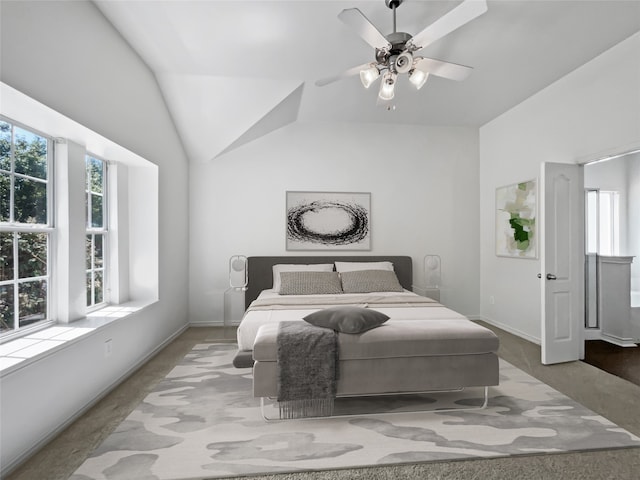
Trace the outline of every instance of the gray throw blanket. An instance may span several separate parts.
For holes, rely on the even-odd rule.
[[[303,321],[299,322],[280,322],[277,337],[278,391],[278,399],[280,410],[280,418],[297,418],[319,416],[330,416],[333,412],[333,405],[336,393],[338,369],[338,358],[337,333],[333,330],[314,326]]]

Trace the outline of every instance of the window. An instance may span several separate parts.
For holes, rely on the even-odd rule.
[[[619,193],[614,191],[600,191],[599,194],[599,252],[602,255],[612,256],[619,255],[619,227]]]
[[[51,200],[49,176],[51,169],[51,140],[25,127],[0,119],[0,335],[4,336],[49,319],[50,274],[51,212]]]
[[[620,245],[620,221],[619,192],[593,189],[587,191],[586,204],[586,231],[587,235],[586,242],[586,253],[597,253],[601,255],[612,256],[619,255]]]
[[[107,190],[105,185],[106,175],[106,162],[93,156],[87,155],[86,160],[86,266],[86,297],[87,307],[93,307],[106,302],[105,293],[105,256],[107,239],[106,220]]]
[[[95,321],[107,323],[158,300],[158,166],[0,82],[0,175],[0,344],[31,335],[35,331],[60,323],[68,324],[86,318],[89,312]],[[107,304],[126,305],[116,313],[100,311]],[[90,152],[108,152],[108,160]]]

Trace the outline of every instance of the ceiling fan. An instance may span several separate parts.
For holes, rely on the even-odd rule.
[[[425,84],[430,74],[458,81],[466,79],[472,71],[470,67],[419,56],[415,53],[486,12],[488,8],[485,0],[466,0],[417,34],[413,36],[407,33],[396,31],[396,10],[405,0],[385,0],[385,5],[393,11],[393,32],[385,36],[374,26],[358,8],[345,9],[337,16],[341,21],[355,30],[357,34],[375,49],[375,61],[353,67],[339,74],[316,81],[316,86],[323,86],[338,80],[359,74],[364,88],[369,88],[379,76],[382,76],[377,105],[388,105],[393,98],[398,74],[408,74],[410,82],[419,90]]]

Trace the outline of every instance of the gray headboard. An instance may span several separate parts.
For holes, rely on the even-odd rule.
[[[256,299],[260,292],[273,287],[273,275],[272,266],[276,264],[301,264],[332,263],[336,261],[342,261],[361,262],[368,261],[372,262],[385,261],[389,261],[393,263],[396,274],[401,285],[407,290],[411,290],[413,281],[412,260],[411,256],[360,256],[279,256],[275,257],[263,256],[248,257],[248,286],[245,295],[245,310],[252,301]]]

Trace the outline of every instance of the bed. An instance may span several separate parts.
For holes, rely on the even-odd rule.
[[[239,350],[233,364],[240,368],[252,367],[254,396],[264,398],[278,397],[278,330],[281,322],[302,322],[303,318],[352,305],[389,317],[380,325],[355,334],[337,332],[339,375],[337,381],[337,396],[345,396],[424,392],[438,390],[453,390],[474,386],[485,387],[485,404],[488,386],[498,385],[498,338],[494,333],[460,314],[431,299],[417,295],[411,291],[413,276],[411,256],[288,256],[284,257],[248,257],[248,287],[246,293],[246,311],[237,332]],[[319,278],[332,280],[337,276],[344,291],[332,292],[333,285],[318,287],[312,282],[311,290],[298,295],[300,288],[307,288],[306,280]],[[334,273],[290,273],[284,265],[297,265],[291,269],[330,270]],[[358,291],[380,287],[379,291]],[[333,270],[341,270],[339,276]]]

